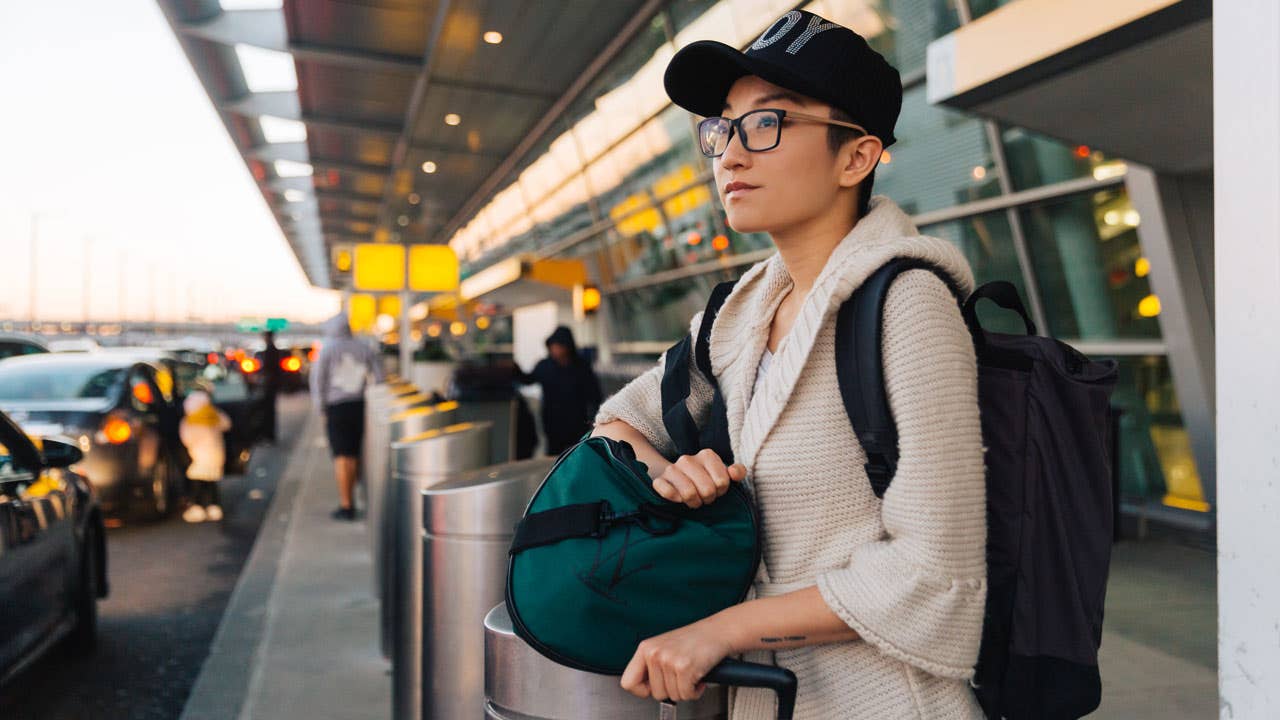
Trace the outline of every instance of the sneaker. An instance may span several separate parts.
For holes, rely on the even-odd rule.
[[[346,508],[340,507],[331,512],[331,517],[336,520],[352,521],[355,520],[355,510],[352,508]]]
[[[205,509],[207,520],[216,522],[223,519],[223,511],[219,505],[213,504],[215,505],[208,505]]]
[[[182,515],[183,520],[189,523],[200,523],[207,519],[205,508],[199,505],[191,505]]]

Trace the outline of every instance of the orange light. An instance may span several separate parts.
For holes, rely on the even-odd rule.
[[[584,312],[591,312],[597,309],[601,303],[601,294],[598,288],[590,286],[584,288],[583,295],[583,299],[582,303]]]
[[[699,245],[702,241],[702,237],[700,233],[694,231],[689,233],[686,239],[687,244],[691,246],[695,246]]]
[[[244,350],[240,349],[234,351],[233,355],[233,359],[238,362],[242,361],[246,358],[246,354]]]
[[[307,351],[307,358],[309,362],[315,362],[318,355],[318,345],[314,345]]]
[[[132,430],[128,422],[118,417],[108,417],[102,427],[102,433],[109,444],[118,445],[128,441],[132,435]]]
[[[135,399],[148,406],[154,402],[154,395],[149,385],[144,382],[138,382],[133,385],[132,389],[132,393]]]
[[[244,358],[239,362],[242,372],[248,374],[252,374],[260,369],[260,361],[254,358]]]
[[[301,368],[301,359],[291,356],[281,360],[281,368],[288,372],[298,372]]]
[[[1074,152],[1077,157],[1083,159],[1089,157],[1091,153],[1091,149],[1086,145],[1080,145],[1075,148]]]
[[[883,164],[890,164],[892,161],[892,157],[891,153],[887,150],[883,150],[880,161]]]
[[[209,352],[206,357],[207,364],[213,365],[218,363],[219,359],[218,353],[214,352]]]
[[[715,251],[722,251],[728,249],[730,243],[728,237],[724,235],[716,235],[712,241],[712,246]]]

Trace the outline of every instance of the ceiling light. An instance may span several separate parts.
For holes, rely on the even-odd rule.
[[[266,142],[271,143],[305,142],[307,138],[306,126],[299,121],[280,118],[272,116],[262,116],[257,119]]]
[[[254,93],[297,90],[297,79],[292,55],[286,52],[266,49],[238,43],[235,48],[246,84],[249,90]]]
[[[426,161],[421,166],[424,173],[431,174],[435,173],[437,170],[437,164],[432,161]]]
[[[503,36],[500,32],[494,31],[489,31],[484,33],[483,38],[486,43],[494,45],[500,44],[503,40]]]
[[[277,175],[283,178],[300,177],[310,176],[313,171],[312,166],[308,163],[299,162],[281,159],[274,161],[274,167]]]
[[[283,194],[284,198],[287,202],[300,202],[305,199],[306,195],[302,190],[292,189],[286,189]]]
[[[421,198],[419,194],[415,193],[410,193],[407,198],[410,205],[416,205],[421,202]]]
[[[450,113],[445,116],[444,121],[446,125],[452,126],[456,126],[461,123],[461,119],[459,115],[455,113]]]
[[[409,223],[409,217],[406,215],[401,215],[397,218],[397,222],[400,227],[406,227]]]
[[[987,173],[985,166],[975,166],[972,170],[972,177],[976,180],[981,180],[985,178]]]

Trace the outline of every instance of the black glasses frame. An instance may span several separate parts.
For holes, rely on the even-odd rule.
[[[764,152],[775,149],[780,144],[784,119],[801,120],[849,128],[858,131],[863,137],[869,134],[865,129],[858,125],[815,115],[776,108],[762,108],[747,112],[735,118],[729,118],[721,116],[713,116],[705,118],[698,123],[697,130],[699,148],[703,155],[709,158],[721,157],[736,133],[741,140],[743,147],[749,152]],[[747,136],[742,127],[744,119],[762,114],[771,114],[777,119],[775,139],[768,147],[758,148],[748,146]],[[713,147],[709,147],[705,140],[705,130],[721,123],[728,123],[729,127],[724,149],[717,153]]]

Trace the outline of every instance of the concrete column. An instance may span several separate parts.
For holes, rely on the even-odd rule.
[[[1213,266],[1200,262],[1201,255],[1212,258],[1213,192],[1211,178],[1205,175],[1170,176],[1130,162],[1126,184],[1131,202],[1142,218],[1137,230],[1144,255],[1150,262],[1150,285],[1161,301],[1160,328],[1168,350],[1171,372],[1202,484],[1204,500],[1214,506],[1216,498],[1216,468],[1214,370],[1214,328],[1212,310]]]
[[[1272,0],[1235,0],[1215,3],[1213,23],[1214,77],[1216,327],[1218,424],[1218,568],[1220,717],[1224,720],[1280,718],[1280,337],[1280,131],[1280,4]]]

